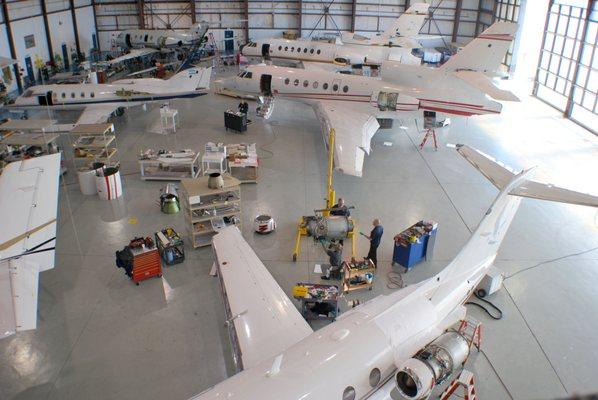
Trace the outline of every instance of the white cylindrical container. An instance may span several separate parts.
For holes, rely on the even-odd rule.
[[[104,200],[112,200],[121,197],[123,193],[120,173],[118,167],[108,167],[101,170],[96,173],[96,186],[99,197]]]
[[[98,193],[96,182],[96,176],[98,172],[104,167],[104,163],[95,163],[89,168],[83,168],[78,171],[78,180],[80,188],[81,193],[85,195],[94,195]]]

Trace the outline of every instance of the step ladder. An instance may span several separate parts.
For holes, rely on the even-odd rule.
[[[258,99],[256,112],[258,116],[262,117],[267,120],[271,115],[273,110],[274,100],[274,96],[260,96]]]
[[[462,320],[460,324],[458,329],[458,333],[462,335],[468,342],[470,351],[473,346],[475,346],[479,352],[481,345],[481,337],[482,323],[473,318],[468,316],[465,320]]]
[[[466,369],[462,370],[457,379],[453,380],[448,386],[441,394],[439,397],[440,400],[447,400],[457,391],[459,387],[462,387],[464,392],[463,397],[464,400],[477,400],[477,394],[475,389],[474,380],[474,374]]]
[[[422,150],[427,141],[430,137],[434,140],[433,141],[435,151],[439,150],[438,149],[437,140],[436,136],[435,129],[425,129],[425,135],[422,141],[419,146],[419,149]]]
[[[214,50],[215,55],[215,59],[217,71],[222,72],[224,71],[224,66],[222,58],[220,52],[219,48],[217,45],[216,41],[212,32],[208,32],[208,41],[210,45]]]

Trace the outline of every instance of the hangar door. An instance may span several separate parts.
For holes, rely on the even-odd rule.
[[[544,35],[534,87],[534,95],[561,111],[569,118],[595,133],[598,133],[597,96],[598,84],[598,53],[596,49],[598,37],[598,0],[550,0]]]

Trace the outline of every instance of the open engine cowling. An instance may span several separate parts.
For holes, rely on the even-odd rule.
[[[349,232],[353,230],[354,225],[352,219],[345,216],[315,216],[306,218],[306,229],[309,235],[316,239],[339,240],[346,239]]]
[[[380,111],[411,111],[419,109],[419,100],[416,99],[410,96],[402,95],[398,92],[390,92],[380,91],[377,95],[373,100],[375,100]]]
[[[408,360],[400,366],[395,378],[395,382],[397,389],[401,395],[408,399],[418,400],[427,397],[436,384],[441,383],[463,364],[468,359],[470,347],[467,340],[460,334],[456,332],[447,332],[439,337],[427,346],[419,353],[415,357]]]

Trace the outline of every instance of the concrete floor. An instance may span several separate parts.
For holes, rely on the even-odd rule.
[[[124,182],[125,198],[110,202],[80,195],[72,167],[61,185],[56,268],[40,275],[38,330],[18,334],[0,342],[0,399],[186,399],[232,374],[230,351],[217,280],[207,276],[213,259],[209,248],[188,252],[186,263],[165,269],[162,279],[152,279],[135,286],[114,264],[114,254],[135,235],[148,235],[167,225],[185,233],[183,215],[162,215],[156,203],[163,183],[140,181],[136,156],[144,148],[192,148],[199,151],[207,141],[258,142],[262,162],[260,183],[242,186],[244,235],[284,290],[289,293],[294,282],[319,279],[313,272],[314,263],[325,259],[322,249],[305,239],[299,262],[290,262],[297,218],[323,205],[326,156],[318,123],[310,107],[279,100],[270,121],[255,119],[245,136],[224,132],[222,112],[229,107],[236,108],[237,100],[210,94],[199,99],[174,102],[180,113],[182,126],[175,135],[154,134],[160,116],[155,107],[133,109],[115,120]],[[470,313],[484,323],[483,352],[472,357],[469,368],[475,371],[480,399],[529,399],[562,397],[576,393],[598,392],[598,347],[596,341],[598,306],[598,214],[595,209],[525,199],[498,257],[497,265],[507,276],[504,289],[491,298],[504,312],[503,320],[493,321],[471,306]],[[436,273],[456,255],[498,191],[452,149],[416,149],[422,136],[408,120],[374,136],[372,155],[366,158],[364,178],[336,175],[336,192],[357,208],[353,214],[362,230],[367,230],[373,217],[380,217],[386,231],[379,253],[381,267],[374,290],[346,296],[364,300],[389,291],[386,274],[391,270],[392,236],[421,218],[440,222],[434,257],[403,276],[406,283],[417,282]],[[506,106],[502,115],[453,120],[453,124],[439,133],[440,144],[464,142],[492,155],[516,169],[538,165],[537,178],[577,190],[598,193],[598,138],[560,117],[557,112],[532,98]],[[251,232],[251,220],[259,213],[270,213],[277,218],[278,230],[270,236],[258,236]],[[359,239],[357,253],[365,255],[368,243]]]

